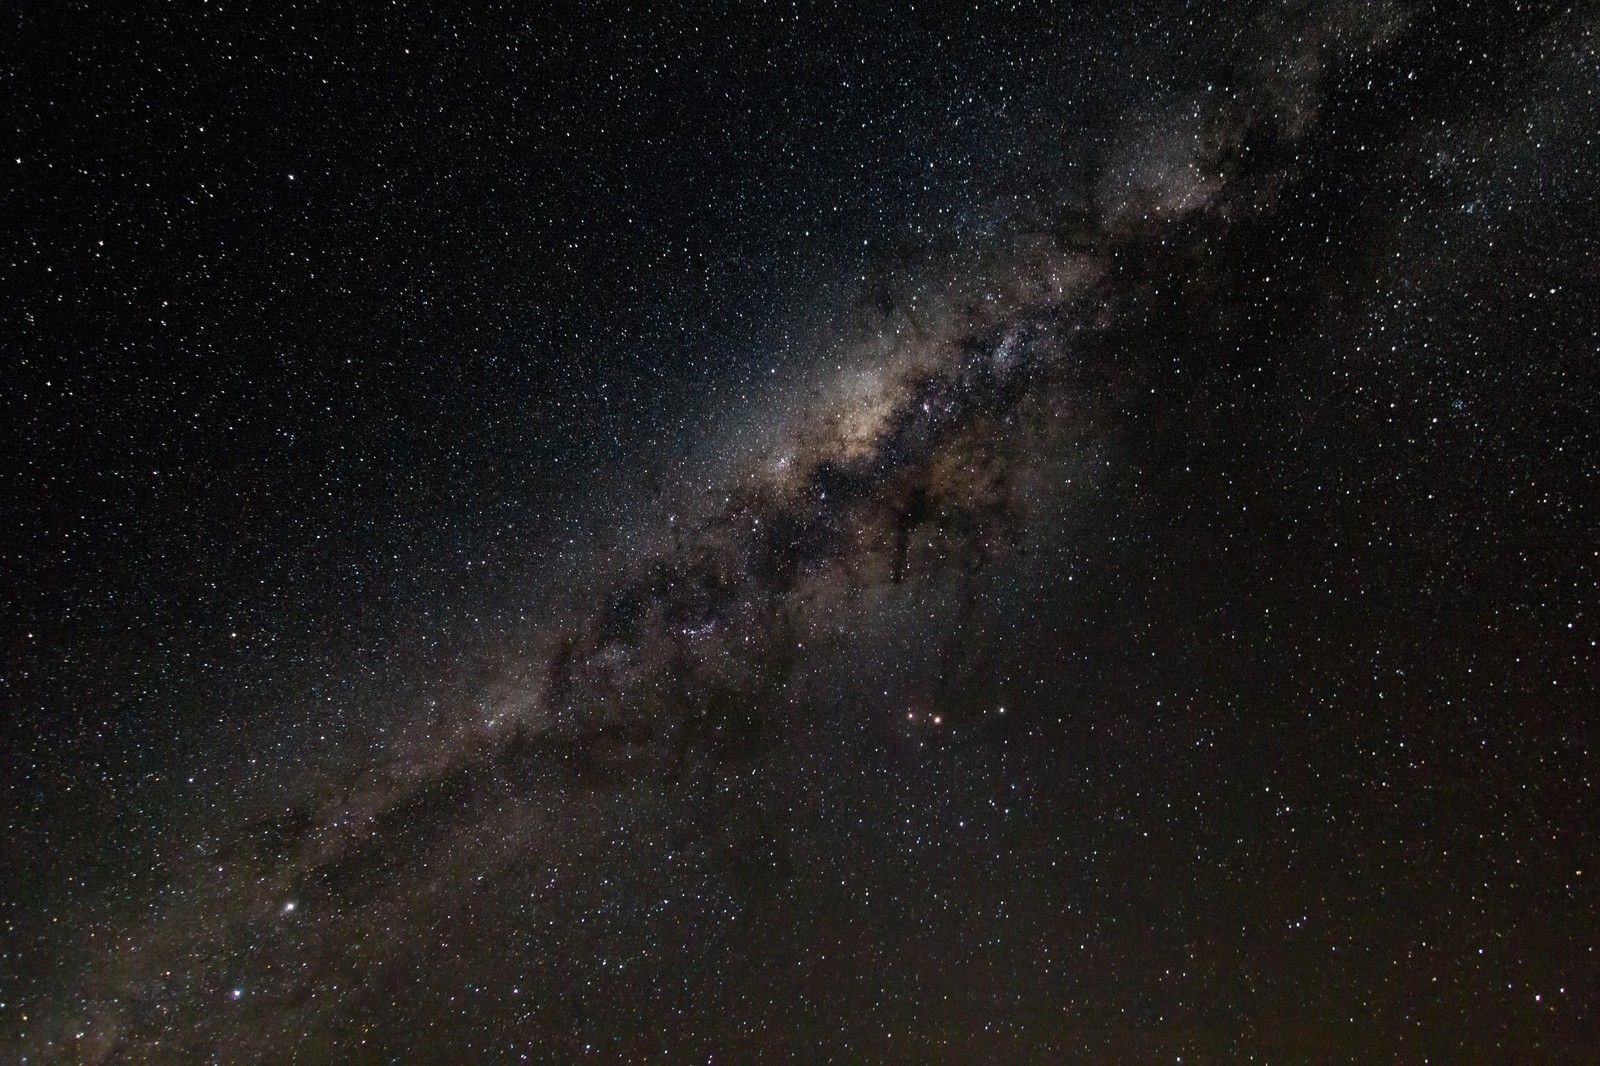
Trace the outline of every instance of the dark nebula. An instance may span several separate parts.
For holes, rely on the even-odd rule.
[[[7,352],[5,813],[0,1045],[8,1062],[896,1061],[901,1062],[1585,1062],[1600,1048],[1597,745],[1600,740],[1600,13],[1587,4],[1304,3],[857,15],[792,8],[460,17],[436,11],[17,15],[23,101]]]

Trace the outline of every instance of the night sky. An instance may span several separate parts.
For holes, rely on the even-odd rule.
[[[730,4],[665,6],[21,3],[1,14],[0,360],[0,1060],[7,1063],[818,1062],[1595,1062],[1600,1043],[1600,9],[1590,3],[1180,2],[1030,6]]]

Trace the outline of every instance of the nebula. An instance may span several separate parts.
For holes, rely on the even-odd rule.
[[[1230,53],[1193,86],[1145,102],[1099,142],[1084,176],[1045,205],[1029,204],[1005,229],[894,261],[855,289],[847,306],[818,309],[831,338],[793,378],[707,432],[703,450],[605,512],[627,529],[593,544],[456,707],[398,708],[391,752],[175,856],[159,902],[94,945],[81,986],[34,1039],[91,1061],[197,1060],[222,1047],[229,1062],[389,1055],[434,1038],[459,1052],[475,1006],[451,1003],[451,1023],[387,1015],[386,1005],[484,993],[484,1014],[519,1019],[553,1059],[582,1057],[594,1007],[580,986],[597,978],[574,958],[604,961],[605,1002],[645,1002],[636,981],[671,955],[686,983],[641,1012],[641,1032],[688,1014],[701,994],[713,1015],[762,980],[807,989],[783,952],[785,935],[847,946],[853,934],[788,888],[839,855],[880,847],[848,832],[806,834],[801,811],[872,811],[876,796],[933,795],[965,777],[993,784],[983,816],[1000,820],[1029,801],[1077,811],[1084,793],[1018,770],[1070,749],[1076,782],[1145,742],[1170,710],[1154,692],[1179,672],[1194,693],[1231,685],[1266,709],[1291,703],[1230,649],[1259,647],[1267,677],[1284,634],[1316,633],[1331,605],[1254,590],[1247,545],[1274,544],[1273,576],[1337,564],[1295,554],[1313,538],[1333,561],[1341,532],[1306,534],[1292,517],[1262,533],[1246,525],[1267,466],[1212,458],[1234,424],[1257,418],[1306,451],[1339,448],[1318,389],[1345,366],[1321,354],[1357,334],[1357,284],[1385,268],[1380,208],[1328,182],[1381,152],[1398,168],[1420,138],[1411,118],[1372,105],[1368,83],[1410,78],[1418,39],[1444,16],[1407,4],[1303,4],[1238,19]],[[1027,953],[1089,949],[1070,907],[1100,883],[1088,872],[1058,899],[1030,880],[1066,850],[1062,833],[997,830],[1020,871],[991,910],[1048,914],[1076,940],[1040,921]],[[965,814],[924,850],[907,802],[883,800],[908,848],[900,891],[916,897],[923,872],[968,862]],[[1170,780],[1239,782],[1240,809],[1271,793],[1245,757],[1207,769],[1215,726],[1185,734]],[[1150,501],[1198,468],[1224,523]],[[939,953],[910,919],[881,934],[884,958],[923,962]],[[1128,545],[1183,545],[1182,580],[1152,579]],[[1239,729],[1251,737],[1319,727],[1262,712]],[[1448,114],[1448,80],[1436,72],[1408,101]],[[1245,591],[1219,606],[1209,583],[1224,559]],[[912,787],[900,753],[950,753]],[[1226,899],[1233,871],[1169,906]],[[740,921],[741,962],[724,975],[720,940]],[[1269,404],[1239,384],[1299,376]],[[733,1038],[703,1013],[689,1026],[712,1048]],[[1111,781],[1103,793],[1132,810],[1151,793]],[[476,928],[513,930],[504,949],[471,941]],[[1205,827],[1189,853],[1245,831]],[[943,916],[951,906],[932,887],[914,906]],[[517,953],[537,958],[536,978],[510,976]],[[642,1035],[605,1052],[625,1058],[651,1044]],[[1141,882],[1133,895],[1158,913],[1161,893]],[[987,930],[978,912],[940,928]]]

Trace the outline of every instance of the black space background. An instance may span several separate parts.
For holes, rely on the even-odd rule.
[[[1600,232],[1594,11],[1585,5],[1421,5],[1394,44],[1325,75],[1317,123],[1303,138],[1246,142],[1239,185],[1285,169],[1271,207],[1241,221],[1205,213],[1119,233],[1103,257],[1118,314],[1093,348],[1109,465],[1071,547],[1073,591],[1016,591],[1040,569],[1000,570],[958,653],[975,664],[950,706],[1010,699],[1014,718],[911,752],[889,716],[859,705],[894,653],[840,646],[837,689],[813,685],[815,713],[765,731],[779,755],[729,756],[704,807],[635,781],[599,788],[553,866],[568,894],[516,934],[519,872],[478,893],[415,893],[414,919],[453,942],[506,937],[505,954],[401,941],[387,970],[427,977],[332,981],[352,997],[300,1033],[300,997],[223,1030],[241,1062],[294,1046],[301,1060],[636,1057],[944,1061],[1586,1061],[1600,1036],[1596,784]],[[1154,108],[1232,77],[1262,5],[1143,4],[862,15],[782,5],[640,12],[361,5],[22,6],[7,14],[5,195],[0,407],[0,605],[4,610],[2,1036],[69,1061],[96,1055],[16,1014],[94,1016],[89,941],[140,928],[142,901],[179,874],[162,849],[191,830],[216,836],[371,755],[419,706],[474,702],[476,666],[511,655],[587,550],[625,536],[671,471],[817,359],[818,339],[865,286],[900,287],[930,249],[955,255],[1090,199],[1096,163]],[[500,796],[471,772],[431,790],[354,870],[355,898],[432,884],[408,857],[492,823]],[[222,1045],[141,1016],[120,1055],[194,1056]],[[171,994],[204,1014],[244,976],[227,948],[226,975]],[[440,990],[490,985],[468,1012]],[[550,994],[539,1010],[504,992],[513,985]],[[588,819],[632,828],[582,836]]]

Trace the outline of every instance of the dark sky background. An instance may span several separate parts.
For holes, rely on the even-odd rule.
[[[0,270],[0,640],[0,1053],[27,1062],[799,1061],[1588,1061],[1600,1039],[1597,763],[1600,657],[1600,19],[1586,3],[1395,3],[823,6],[722,4],[642,11],[398,5],[22,5],[4,15],[0,89],[10,102]]]

